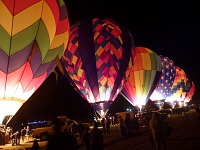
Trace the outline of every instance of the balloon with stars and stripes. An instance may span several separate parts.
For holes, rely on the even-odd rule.
[[[169,91],[170,91],[174,81],[176,72],[175,67],[175,65],[173,61],[167,57],[165,57],[161,55],[160,55],[162,62],[162,67],[161,76],[157,85],[155,89],[151,95],[150,98],[153,102],[160,104],[160,103],[164,102],[169,93]]]

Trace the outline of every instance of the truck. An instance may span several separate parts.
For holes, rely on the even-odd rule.
[[[52,125],[46,127],[42,127],[31,129],[31,134],[32,138],[35,138],[41,140],[39,141],[44,141],[48,140],[49,136],[53,135],[54,133],[53,124],[50,124]],[[65,116],[58,116],[58,118],[61,122],[61,130],[64,132],[65,131],[73,135],[79,134],[78,133],[78,123],[74,120],[69,119]],[[88,123],[82,123],[84,127],[85,128],[89,128],[90,126],[90,124]]]

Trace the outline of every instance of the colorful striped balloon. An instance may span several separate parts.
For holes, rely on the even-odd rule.
[[[55,68],[56,63],[61,57],[67,45],[68,41],[70,28],[67,9],[63,0],[1,0],[0,3],[0,61],[1,59],[0,68],[0,121],[4,116],[9,115],[13,116],[20,108],[40,86]]]
[[[132,105],[137,106],[141,109],[142,105],[145,105],[156,86],[160,78],[161,72],[161,59],[158,54],[151,50],[147,48],[143,47],[136,47],[135,55],[134,60],[134,65],[129,78],[128,77],[128,81],[124,84],[124,87],[121,93]]]
[[[125,80],[129,77],[130,72],[130,68],[132,65],[132,61],[130,61],[131,52],[134,47],[134,42],[132,37],[130,33],[122,26],[117,23],[111,19],[107,18],[102,19],[98,18],[94,18],[92,19],[88,19],[75,23],[71,28],[71,33],[68,46],[66,50],[62,59],[62,63],[65,69],[65,74],[68,78],[71,83],[78,93],[91,104],[94,110],[99,113],[101,117],[104,116],[117,96],[121,90]]]

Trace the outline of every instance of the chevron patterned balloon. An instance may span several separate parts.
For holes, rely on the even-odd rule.
[[[67,45],[68,41],[70,28],[67,9],[63,0],[0,0],[0,61],[1,59],[0,68],[0,122],[5,116],[9,115],[13,116],[20,108],[40,86],[50,74],[54,70],[56,62],[60,59]]]
[[[192,85],[189,90],[186,94],[186,95],[184,99],[184,102],[186,106],[188,103],[192,98],[195,92],[195,86],[194,82],[190,81],[192,82]]]
[[[181,101],[181,97],[182,93],[184,90],[186,85],[187,79],[185,72],[180,67],[176,66],[175,65],[176,71],[176,73],[174,81],[170,91],[169,90],[169,94],[165,101],[168,102],[169,102],[169,103],[173,108],[174,106],[177,102]]]
[[[95,18],[91,19],[88,19],[78,22],[71,26],[71,33],[69,43],[62,59],[62,63],[65,69],[65,74],[68,78],[70,82],[78,93],[91,104],[93,108],[101,117],[104,116],[119,93],[122,89],[123,85],[125,81],[128,77],[130,73],[130,68],[132,65],[132,61],[129,61],[131,56],[131,52],[135,45],[132,37],[130,33],[122,26],[117,23],[113,20],[108,18],[100,19],[102,18]]]

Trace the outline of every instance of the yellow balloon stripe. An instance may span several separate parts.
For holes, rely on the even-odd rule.
[[[149,53],[141,53],[142,58],[143,68],[145,70],[151,70],[152,69],[151,66],[151,60],[149,56]]]
[[[0,2],[0,13],[1,11],[0,16],[1,19],[0,20],[0,25],[7,31],[9,35],[11,35],[12,23],[13,16],[12,16],[7,8],[1,0]]]
[[[39,2],[22,11],[15,16],[14,17],[13,28],[12,35],[14,35],[20,32],[26,28],[33,24],[38,20],[41,18],[42,7],[43,3],[42,1]]]
[[[53,41],[50,47],[50,49],[54,49],[54,48],[58,47],[63,44],[64,41],[64,47],[66,48],[69,38],[69,32],[67,29],[67,31],[61,34],[55,36]]]
[[[56,24],[54,16],[51,10],[46,3],[44,3],[42,17],[42,19],[47,29],[49,35],[50,41],[50,46],[52,42],[56,32],[57,24]],[[58,17],[57,17],[58,19],[60,18]]]

